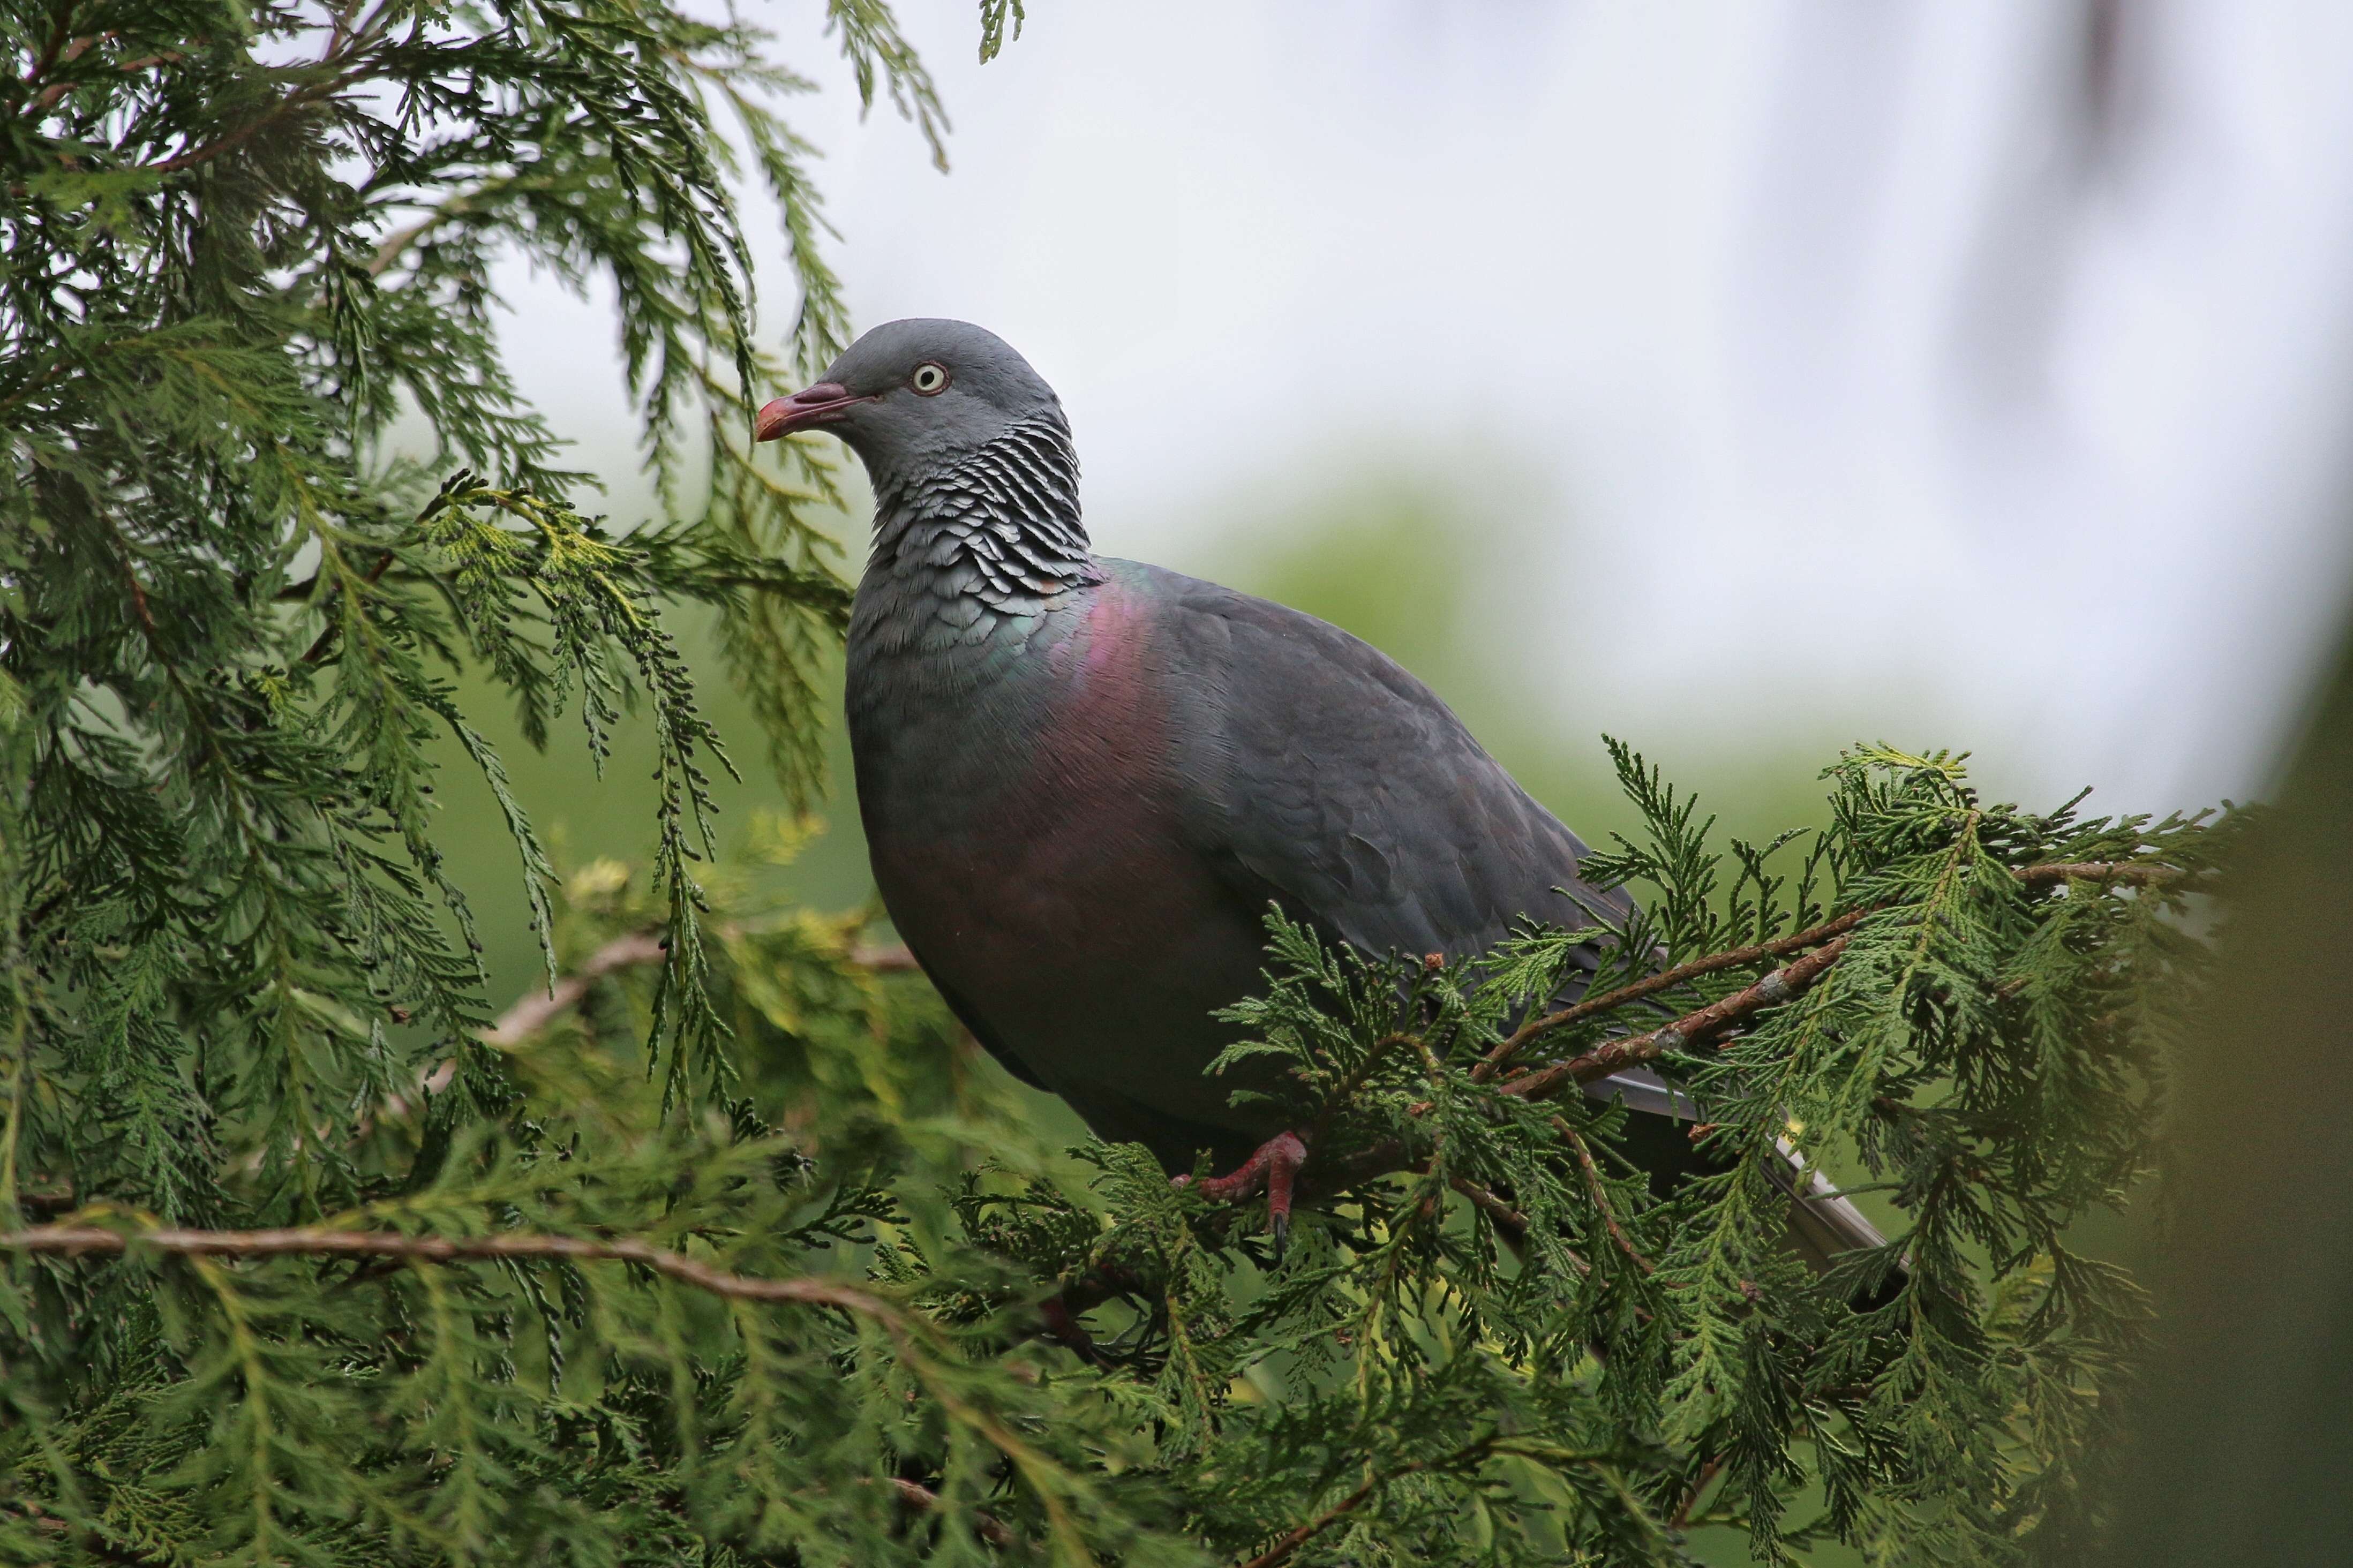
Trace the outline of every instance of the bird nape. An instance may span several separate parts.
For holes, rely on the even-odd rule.
[[[761,439],[818,429],[837,436],[864,461],[876,496],[875,536],[849,621],[847,708],[859,805],[879,890],[896,929],[955,1015],[1014,1076],[1060,1095],[1104,1139],[1141,1142],[1180,1179],[1205,1152],[1233,1173],[1203,1184],[1219,1200],[1266,1194],[1279,1245],[1298,1170],[1315,1152],[1256,1095],[1247,1071],[1204,1073],[1235,1034],[1214,1015],[1259,987],[1268,905],[1368,954],[1466,955],[1489,948],[1523,920],[1578,928],[1631,914],[1626,893],[1577,881],[1585,844],[1516,784],[1423,683],[1366,642],[1288,607],[1146,564],[1093,555],[1081,517],[1077,458],[1060,399],[1021,356],[990,331],[956,321],[907,319],[871,330],[807,389],[759,411]],[[1657,1178],[1672,1179],[1698,1161],[1680,1124],[1693,1108],[1654,1075],[1638,1070],[1597,1081],[1586,1092],[1660,1119],[1629,1145]],[[1852,1204],[1817,1191],[1792,1205],[1794,1233],[1820,1256],[1879,1240]]]

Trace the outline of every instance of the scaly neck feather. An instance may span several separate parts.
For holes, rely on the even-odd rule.
[[[1015,423],[992,441],[956,460],[905,480],[879,495],[872,569],[919,581],[935,595],[976,598],[997,615],[1032,616],[1067,589],[1102,581],[1081,517],[1078,461],[1066,422],[1057,409]]]

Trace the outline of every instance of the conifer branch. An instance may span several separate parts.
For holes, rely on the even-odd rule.
[[[1870,911],[1857,909],[1788,936],[1696,959],[1525,1023],[1492,1049],[1472,1074],[1473,1082],[1486,1082],[1527,1046],[1544,1036],[1712,973],[1805,950],[1850,930]]]
[[[1789,965],[1773,972],[1744,990],[1680,1017],[1669,1026],[1641,1035],[1607,1042],[1582,1055],[1513,1079],[1501,1086],[1501,1093],[1531,1100],[1545,1099],[1567,1087],[1588,1083],[1715,1037],[1757,1013],[1795,998],[1831,968],[1852,938],[1851,930]]]
[[[1598,1215],[1616,1247],[1646,1276],[1655,1273],[1654,1264],[1636,1247],[1620,1224],[1601,1181],[1599,1170],[1583,1137],[1564,1119],[1556,1115],[1550,1119],[1551,1124],[1568,1144],[1577,1163],[1588,1193]]]
[[[0,270],[0,900],[13,913],[0,1000],[0,1558],[86,1557],[484,1561],[564,1531],[589,1556],[828,1558],[849,1542],[1145,1563],[1246,1539],[1271,1568],[1374,1529],[1418,1544],[1482,1509],[1496,1558],[1681,1562],[1660,1525],[1744,1523],[1770,1557],[1783,1511],[1828,1487],[1892,1561],[2002,1558],[2100,1442],[2132,1331],[2132,1282],[2067,1251],[2062,1227],[2147,1167],[2154,1071],[2206,956],[2169,889],[2217,863],[2225,826],[1985,805],[1954,757],[1857,746],[1826,772],[1829,815],[1792,877],[1767,863],[1788,837],[1718,854],[1693,802],[1612,742],[1641,828],[1585,869],[1638,901],[1584,999],[1555,1006],[1595,932],[1522,929],[1484,953],[1389,961],[1271,927],[1265,993],[1235,1001],[1234,1081],[1308,1131],[1323,1191],[1377,1177],[1271,1272],[1240,1224],[1177,1194],[1142,1146],[1087,1143],[1068,1165],[933,1009],[871,976],[915,967],[905,950],[857,946],[865,917],[803,909],[766,877],[800,835],[758,833],[744,866],[714,865],[718,734],[671,607],[705,608],[789,797],[822,767],[825,679],[850,601],[813,510],[841,500],[821,456],[745,439],[758,404],[839,350],[849,325],[803,144],[777,110],[807,85],[751,20],[659,0],[439,8],[407,0],[113,0],[0,12],[8,265]],[[598,518],[501,353],[499,286],[523,263],[611,302],[659,511],[628,530]],[[1933,1313],[1845,1315],[1766,1252],[1788,1199],[1761,1158],[1798,1114],[1905,1210],[1909,1296]],[[643,875],[608,858],[643,830],[596,813],[593,860],[560,877],[481,716],[488,697],[537,749],[576,718],[593,765],[651,742],[653,849]],[[491,795],[550,970],[544,989],[491,1006],[467,898],[481,846],[436,808],[451,741]],[[1665,1198],[1619,1173],[1650,1126],[1544,1098],[1646,1060],[1705,1105],[1728,1167]],[[930,138],[945,129],[933,85],[881,0],[828,0],[862,94],[890,94]],[[756,329],[740,174],[779,208],[797,318]],[[653,1071],[552,1025],[602,998]],[[1829,1401],[1870,1463],[1836,1477],[1812,1427]],[[431,468],[372,463],[403,420],[421,421]],[[1018,28],[1020,4],[981,0],[984,53]],[[1505,1457],[1549,1472],[1545,1502],[1486,1472]],[[1705,1508],[1706,1455],[1727,1453],[1737,1502]],[[1000,1479],[1022,1488],[1019,1519],[973,1506]],[[1543,1286],[1612,1265],[1626,1291]],[[445,1086],[419,1115],[386,1116],[417,1080]],[[1038,1308],[1079,1363],[1034,1342]]]
[[[143,166],[147,172],[167,174],[181,172],[235,151],[260,131],[298,109],[317,103],[375,73],[375,62],[364,58],[327,80],[285,92],[266,110],[216,138]]]
[[[901,1500],[919,1511],[934,1512],[942,1510],[945,1505],[937,1493],[917,1482],[901,1478],[893,1478],[889,1484]],[[969,1515],[976,1533],[990,1544],[1002,1548],[1010,1548],[1018,1538],[999,1520],[985,1510],[975,1510]]]
[[[560,1235],[504,1232],[466,1238],[301,1226],[230,1232],[168,1226],[126,1232],[89,1225],[53,1225],[0,1234],[0,1251],[70,1256],[121,1256],[146,1250],[195,1258],[260,1258],[295,1257],[364,1258],[443,1263],[530,1260],[618,1261],[638,1265],[714,1296],[741,1300],[834,1307],[904,1331],[911,1321],[902,1308],[871,1291],[819,1278],[761,1279],[716,1268],[684,1254],[632,1238],[597,1239]]]
[[[1237,1568],[1278,1568],[1302,1547],[1343,1521],[1385,1488],[1409,1476],[1425,1472],[1451,1470],[1483,1460],[1500,1440],[1493,1435],[1465,1446],[1442,1458],[1411,1461],[1375,1474],[1329,1509],[1286,1532],[1264,1552],[1240,1564]]]
[[[1525,1239],[1528,1225],[1527,1216],[1506,1203],[1492,1190],[1460,1175],[1449,1175],[1449,1184],[1452,1189],[1468,1199],[1483,1213],[1509,1237],[1516,1242]]]
[[[1702,1466],[1668,1523],[1668,1529],[1680,1532],[1688,1528],[1697,1507],[1726,1462],[1722,1455],[1712,1457]]]
[[[1851,910],[1799,932],[1695,959],[1526,1022],[1493,1047],[1471,1074],[1474,1082],[1486,1082],[1530,1044],[1544,1036],[1713,973],[1801,952],[1850,931],[1878,906]],[[2018,868],[2013,874],[2030,887],[2073,880],[2147,885],[2179,879],[2178,868],[2138,862],[2047,862]]]
[[[604,944],[547,989],[529,991],[508,1007],[480,1037],[494,1047],[512,1048],[578,1005],[598,981],[622,970],[661,963],[669,955],[665,938],[658,928],[623,933]],[[918,968],[910,951],[902,944],[858,946],[845,955],[849,966],[878,973],[906,973]],[[722,925],[715,933],[725,939],[741,933],[739,927]]]

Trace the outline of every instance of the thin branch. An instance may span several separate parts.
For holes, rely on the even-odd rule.
[[[1433,1469],[1451,1469],[1484,1457],[1498,1440],[1491,1436],[1466,1446],[1442,1459],[1411,1461],[1392,1470],[1375,1475],[1324,1513],[1283,1534],[1265,1552],[1241,1564],[1238,1568],[1277,1568],[1299,1549],[1364,1504],[1382,1488],[1407,1476]]]
[[[396,1232],[343,1230],[313,1226],[237,1231],[167,1227],[128,1233],[86,1225],[56,1225],[0,1234],[0,1251],[67,1255],[121,1255],[143,1248],[183,1256],[242,1258],[312,1257],[385,1258],[434,1262],[553,1259],[634,1262],[689,1286],[728,1299],[836,1307],[903,1329],[906,1317],[899,1307],[871,1291],[829,1280],[808,1278],[775,1279],[754,1278],[713,1268],[684,1254],[630,1238],[606,1240],[541,1233],[504,1232],[472,1237],[414,1237]]]
[[[2091,861],[2084,862],[2050,862],[2015,868],[2013,875],[2021,882],[2033,887],[2062,881],[2084,881],[2106,884],[2120,883],[2134,886],[2146,886],[2179,880],[2189,874],[2181,868],[2140,862]]]
[[[304,664],[316,664],[328,650],[340,628],[340,623],[332,618],[302,657],[301,662]],[[364,575],[364,584],[372,586],[379,581],[396,558],[393,551],[385,550]]]
[[[940,1511],[944,1506],[936,1492],[913,1481],[893,1478],[890,1484],[901,1501],[921,1511]],[[1003,1522],[986,1511],[975,1510],[969,1515],[976,1533],[988,1543],[1001,1549],[1012,1546],[1018,1538]]]
[[[1850,930],[1871,910],[1854,910],[1810,929],[1766,942],[1706,956],[1646,977],[1597,997],[1585,998],[1568,1007],[1527,1022],[1497,1045],[1472,1073],[1473,1082],[1486,1082],[1526,1045],[1546,1034],[1723,970],[1787,955],[1818,944]]]
[[[459,193],[427,211],[417,220],[385,236],[364,268],[372,278],[381,276],[422,237],[446,222],[475,214],[484,205],[487,198],[534,184],[545,189],[544,178],[533,183],[522,175],[510,175],[486,181],[474,188]]]
[[[1852,931],[1841,935],[1815,952],[1767,975],[1749,987],[1675,1020],[1672,1025],[1646,1034],[1607,1042],[1578,1057],[1549,1066],[1502,1085],[1500,1092],[1531,1100],[1543,1099],[1570,1084],[1582,1085],[1719,1035],[1757,1012],[1790,1000],[1809,987],[1832,966],[1852,940]]]
[[[23,79],[26,86],[37,85],[59,58],[70,38],[71,4],[59,4],[53,6],[52,28],[48,40]],[[73,40],[73,54],[78,54],[93,41],[92,37]]]
[[[548,990],[533,990],[515,1001],[481,1037],[486,1044],[503,1048],[513,1047],[579,1004],[597,980],[617,971],[662,962],[669,951],[659,930],[649,930],[626,933],[606,943]],[[902,945],[860,945],[848,955],[848,964],[872,973],[913,973],[918,967],[910,951]],[[718,933],[723,938],[740,933],[735,927],[722,927]]]
[[[389,233],[380,243],[364,268],[370,277],[379,277],[417,239],[450,215],[445,206],[415,222]]]
[[[669,950],[659,929],[625,933],[608,942],[548,989],[529,991],[509,1006],[480,1037],[493,1048],[512,1049],[580,1004],[597,981],[617,971],[663,962]],[[849,965],[874,973],[908,973],[919,968],[909,950],[902,945],[860,945],[849,955]],[[422,1091],[438,1094],[455,1079],[458,1059],[449,1057],[436,1064],[419,1081]],[[386,1103],[386,1112],[396,1115],[406,1110],[406,1100],[396,1099]],[[736,934],[737,927],[720,927],[722,938]]]
[[[1472,1072],[1473,1082],[1487,1082],[1528,1044],[1547,1034],[1720,971],[1789,955],[1847,932],[1881,905],[1854,909],[1809,929],[1763,942],[1699,958],[1527,1022],[1497,1045]],[[2131,861],[2050,862],[2015,869],[2018,880],[2031,887],[2074,880],[2141,886],[2173,880],[2184,875],[2180,868]]]
[[[212,141],[142,167],[158,174],[174,174],[235,150],[257,132],[291,110],[332,96],[377,68],[376,61],[369,60],[351,67],[330,79],[284,94],[269,108],[234,130]]]
[[[125,76],[157,66],[180,63],[185,57],[180,50],[167,50],[118,62],[110,68]],[[37,113],[45,113],[73,92],[82,83],[73,80],[49,82],[30,100],[29,109]],[[100,37],[79,38],[53,62],[62,64],[76,61],[93,43],[116,37],[111,32]],[[25,79],[27,86],[35,84],[47,70],[47,66],[37,68],[37,73]]]
[[[1264,1552],[1242,1564],[1240,1568],[1273,1568],[1288,1560],[1298,1549],[1362,1505],[1389,1477],[1381,1475],[1365,1482],[1331,1509],[1313,1521],[1299,1525],[1281,1538]]]
[[[1568,1142],[1582,1173],[1588,1191],[1604,1226],[1616,1247],[1647,1276],[1655,1273],[1655,1266],[1634,1244],[1620,1226],[1602,1184],[1599,1168],[1581,1135],[1561,1116],[1551,1117],[1552,1126]]]
[[[1668,1525],[1669,1529],[1677,1531],[1688,1530],[1693,1513],[1709,1487],[1727,1462],[1723,1455],[1709,1458],[1702,1468]]]
[[[634,931],[609,941],[549,989],[529,992],[509,1007],[481,1037],[486,1045],[511,1049],[579,1004],[597,981],[617,970],[662,962],[668,951],[667,942],[654,931]]]
[[[1459,1175],[1449,1175],[1450,1185],[1487,1215],[1514,1242],[1524,1241],[1528,1225],[1526,1216],[1510,1205],[1490,1189]]]

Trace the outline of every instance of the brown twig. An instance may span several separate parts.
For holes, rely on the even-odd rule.
[[[301,659],[301,664],[315,664],[322,658],[332,644],[340,627],[332,618]],[[396,557],[391,550],[383,551],[362,579],[366,585],[376,584]]]
[[[547,991],[533,990],[514,1002],[481,1037],[486,1044],[512,1048],[580,1003],[596,981],[617,970],[662,962],[669,950],[659,929],[625,933],[603,945]],[[918,967],[910,951],[902,945],[859,945],[847,956],[849,966],[875,973],[911,973]],[[722,935],[736,934],[734,928],[723,928]]]
[[[1786,955],[1820,943],[1852,929],[1870,910],[1856,909],[1810,929],[1778,939],[1704,957],[1658,973],[1599,996],[1582,999],[1570,1006],[1527,1022],[1497,1045],[1472,1072],[1473,1082],[1486,1082],[1525,1046],[1540,1037],[1714,973]]]
[[[21,1189],[16,1194],[16,1201],[20,1213],[27,1215],[43,1218],[73,1213],[81,1204],[70,1187],[43,1188]]]
[[[445,214],[438,210],[424,218],[390,232],[381,241],[364,269],[372,277],[380,277],[413,243],[445,219]]]
[[[513,174],[489,180],[471,189],[458,193],[408,224],[385,235],[364,267],[370,277],[380,277],[422,237],[445,224],[475,215],[491,200],[511,191],[545,187],[545,181]]]
[[[71,5],[60,5],[55,7],[50,37],[22,79],[26,87],[37,86],[68,46],[70,36]],[[78,54],[95,40],[91,37],[72,41],[73,53]]]
[[[1368,1480],[1317,1518],[1296,1527],[1281,1538],[1264,1552],[1242,1564],[1240,1568],[1273,1568],[1286,1561],[1301,1547],[1363,1504],[1389,1477],[1383,1476]]]
[[[1542,1036],[1715,973],[1789,955],[1843,934],[1882,906],[1873,905],[1850,910],[1810,928],[1770,941],[1702,957],[1643,978],[1597,997],[1585,997],[1568,1007],[1528,1021],[1492,1049],[1472,1073],[1472,1082],[1487,1082],[1526,1046]],[[2130,861],[2050,862],[2015,869],[2018,880],[2031,887],[2073,880],[2143,886],[2175,879],[2184,874],[2179,868]]]
[[[579,1004],[599,979],[617,970],[662,962],[668,952],[667,944],[658,931],[647,931],[626,933],[606,943],[549,989],[531,991],[511,1005],[481,1037],[486,1045],[511,1049]]]
[[[529,992],[514,1003],[480,1037],[493,1047],[512,1048],[578,1005],[598,980],[618,970],[661,962],[670,951],[659,930],[628,932],[606,943],[548,990]],[[909,950],[901,944],[859,946],[848,956],[851,966],[877,973],[910,972],[919,968]],[[423,1088],[437,1093],[447,1088],[457,1071],[453,1058],[438,1063],[423,1080]]]
[[[627,932],[606,943],[549,989],[530,991],[508,1007],[480,1037],[492,1047],[511,1050],[578,1005],[598,980],[618,970],[661,962],[669,951],[659,930]],[[850,965],[878,973],[899,973],[918,968],[910,952],[902,945],[856,947],[849,956]],[[451,1057],[438,1063],[418,1081],[423,1091],[438,1094],[456,1078],[457,1059]],[[405,1100],[387,1100],[385,1110],[396,1116],[406,1110]],[[733,928],[722,928],[722,935],[733,934]]]
[[[215,1230],[164,1227],[141,1232],[124,1232],[87,1225],[33,1226],[0,1235],[0,1251],[67,1255],[121,1255],[142,1248],[185,1256],[243,1258],[311,1257],[384,1258],[432,1262],[457,1262],[558,1258],[577,1261],[623,1261],[640,1265],[682,1283],[727,1299],[835,1307],[902,1328],[904,1312],[886,1299],[857,1287],[813,1278],[761,1279],[722,1270],[679,1252],[629,1237],[610,1240],[538,1233],[505,1232],[473,1237],[415,1237],[396,1232],[343,1230],[313,1226],[248,1230]]]
[[[148,171],[162,174],[175,173],[233,151],[259,131],[297,108],[320,101],[368,75],[377,65],[371,59],[358,64],[325,81],[286,93],[266,110],[222,136],[143,167]]]
[[[1482,1210],[1514,1242],[1524,1240],[1528,1225],[1526,1216],[1510,1205],[1490,1189],[1459,1175],[1449,1175],[1450,1185]]]
[[[1451,1469],[1482,1456],[1497,1443],[1492,1436],[1475,1442],[1441,1459],[1413,1461],[1388,1471],[1373,1476],[1324,1513],[1283,1534],[1265,1552],[1240,1564],[1238,1568],[1277,1568],[1300,1548],[1356,1510],[1383,1487],[1408,1476],[1433,1469]]]
[[[2021,881],[2033,887],[2061,881],[2082,881],[2144,886],[2177,880],[2189,874],[2181,868],[2135,862],[2092,861],[2088,862],[2050,862],[2016,868],[2012,874]]]
[[[1722,1033],[1753,1014],[1792,999],[1829,970],[1852,940],[1852,928],[1877,907],[1852,911],[1778,942],[1788,951],[1830,937],[1819,948],[1746,988],[1647,1034],[1608,1042],[1577,1058],[1543,1068],[1505,1084],[1501,1092],[1528,1098],[1544,1098],[1569,1079],[1583,1084]],[[2017,868],[2012,874],[2026,886],[2041,886],[2062,881],[2120,882],[2141,886],[2173,880],[2186,874],[2178,868],[2127,862],[2053,862]],[[1686,972],[1704,964],[1728,968],[1778,944],[1770,943],[1683,966]],[[1599,1000],[1619,1005],[1609,996]]]
[[[168,50],[116,63],[111,69],[127,76],[156,66],[180,63],[185,58],[180,51]],[[70,94],[79,83],[72,81],[58,81],[46,86],[32,100],[31,109],[43,114]],[[82,50],[78,47],[62,58],[69,61],[78,57]],[[85,47],[90,40],[78,41]]]
[[[1668,1522],[1668,1529],[1681,1532],[1688,1529],[1692,1514],[1709,1487],[1726,1464],[1725,1457],[1720,1455],[1711,1458],[1704,1463],[1673,1516]]]
[[[1681,1017],[1669,1026],[1646,1034],[1609,1041],[1580,1056],[1530,1073],[1503,1085],[1499,1092],[1530,1100],[1542,1099],[1567,1085],[1588,1083],[1721,1034],[1751,1015],[1796,997],[1831,968],[1852,940],[1852,931],[1839,935],[1820,949],[1768,974],[1746,989]]]
[[[1584,1140],[1566,1120],[1556,1115],[1550,1119],[1555,1129],[1567,1141],[1581,1170],[1587,1188],[1606,1229],[1617,1248],[1647,1276],[1655,1274],[1655,1266],[1632,1242],[1620,1226],[1601,1181],[1599,1171]]]
[[[902,1501],[921,1511],[937,1511],[943,1509],[943,1502],[936,1492],[912,1480],[893,1478],[889,1483]],[[1013,1531],[995,1517],[985,1511],[975,1510],[970,1514],[976,1532],[987,1542],[1001,1549],[1011,1547],[1017,1539]]]

